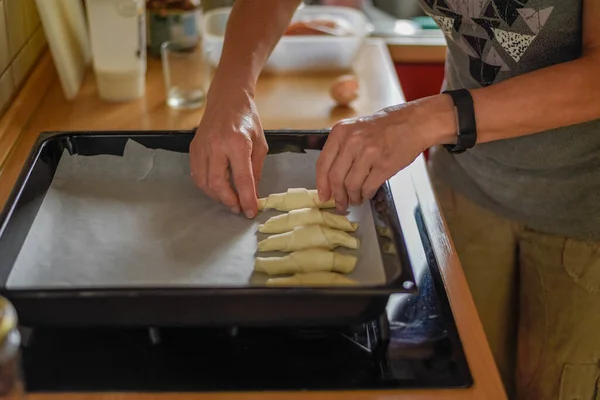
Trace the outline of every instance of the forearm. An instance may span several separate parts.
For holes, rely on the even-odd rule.
[[[293,15],[302,0],[237,0],[234,4],[229,19],[226,31],[224,45],[219,65],[213,81],[217,87],[223,83],[241,85],[244,89],[252,91],[260,73],[274,48],[288,26]]]
[[[598,72],[600,65],[600,57],[591,55],[569,62],[559,64],[515,77],[497,84],[471,91],[474,103],[478,136],[478,143],[483,143],[523,136],[598,119],[600,118],[600,76]],[[432,144],[451,144],[456,142],[456,121],[453,113],[448,112],[453,106],[448,95],[438,95],[423,101],[419,114],[434,116],[431,122],[433,126],[430,130]]]
[[[577,60],[535,71],[489,87],[472,91],[481,143],[521,136],[589,121],[600,118],[600,61],[600,57],[584,57]]]

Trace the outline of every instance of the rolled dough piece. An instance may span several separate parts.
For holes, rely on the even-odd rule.
[[[294,252],[281,257],[257,257],[255,261],[255,270],[259,272],[264,272],[270,275],[282,275],[299,273],[320,272],[332,272],[349,273],[353,271],[356,265],[357,259],[355,256],[342,254],[337,252],[321,249],[308,249]]]
[[[281,277],[271,278],[266,281],[267,286],[355,286],[359,283],[338,273],[332,272],[312,272],[310,273],[300,273],[287,277]]]
[[[382,247],[383,252],[387,254],[390,254],[397,255],[396,247],[395,246],[393,242],[387,242],[389,243],[385,243]]]
[[[379,235],[391,239],[393,239],[392,232],[390,228],[386,226],[385,227],[377,226],[376,229]]]
[[[290,252],[314,248],[318,248],[332,250],[337,247],[341,246],[353,249],[359,249],[360,241],[346,232],[329,228],[321,225],[308,225],[295,228],[291,231],[270,236],[258,243],[258,251],[264,252],[267,251],[281,251]]]
[[[288,213],[279,215],[272,217],[263,224],[259,226],[259,232],[272,234],[275,233],[282,233],[290,231],[296,227],[316,224],[326,226],[331,228],[349,232],[357,231],[358,223],[350,222],[346,216],[331,213],[322,211],[317,208],[304,208],[302,209],[293,210]]]
[[[335,203],[333,199],[326,202],[320,202],[318,195],[317,190],[309,190],[302,188],[290,188],[286,193],[278,193],[272,194],[265,198],[258,199],[258,206],[259,210],[274,209],[280,211],[289,211],[297,209],[317,207],[316,208],[335,208]]]

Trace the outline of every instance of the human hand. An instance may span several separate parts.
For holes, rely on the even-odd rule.
[[[445,95],[430,98],[425,100],[387,108],[368,116],[343,120],[336,124],[332,129],[317,162],[317,187],[320,199],[324,201],[333,197],[339,210],[346,210],[349,205],[358,205],[374,196],[379,188],[385,181],[410,164],[426,149],[442,142],[451,142],[456,131],[452,101]]]
[[[256,216],[258,211],[257,188],[261,175],[264,160],[268,151],[268,147],[252,95],[246,91],[233,88],[229,90],[217,90],[209,95],[204,114],[190,146],[191,175],[196,185],[212,198],[229,207],[233,213],[243,212],[249,218]],[[234,186],[229,182],[232,177]]]

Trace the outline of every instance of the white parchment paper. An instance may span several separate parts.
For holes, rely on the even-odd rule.
[[[56,174],[26,239],[7,282],[7,288],[65,288],[179,286],[234,286],[263,285],[268,276],[253,271],[258,241],[267,236],[256,232],[258,225],[279,212],[262,212],[254,221],[231,213],[227,208],[204,195],[192,182],[189,175],[189,154],[149,149],[131,140],[127,144],[123,156],[71,156],[65,151],[59,164]],[[271,193],[284,192],[290,187],[315,188],[315,166],[319,151],[310,151],[306,154],[288,153],[269,155],[266,160],[259,190],[261,198]],[[349,210],[349,219],[361,223],[356,235],[362,242],[359,250],[337,249],[342,252],[356,254],[359,258],[355,271],[348,276],[363,284],[374,285],[385,283],[385,276],[371,210],[368,204]]]

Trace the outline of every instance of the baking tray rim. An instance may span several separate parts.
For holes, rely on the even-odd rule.
[[[311,296],[317,295],[328,296],[332,295],[343,296],[387,296],[399,293],[413,293],[418,290],[411,263],[401,229],[392,225],[394,240],[401,266],[385,285],[331,286],[307,286],[285,287],[251,286],[172,286],[148,285],[137,287],[117,287],[113,286],[81,288],[53,288],[39,287],[12,289],[6,287],[6,281],[0,287],[0,295],[7,295],[22,298],[110,298],[160,296],[178,297],[183,296],[221,296],[258,295],[277,296],[281,295],[296,296],[300,295]],[[196,128],[189,130],[96,130],[74,131],[44,131],[39,134],[28,155],[4,206],[0,211],[0,241],[36,163],[48,141],[63,137],[89,137],[126,138],[131,139],[159,137],[169,135],[192,136]],[[318,136],[326,138],[330,131],[329,129],[310,130],[286,129],[264,130],[266,136],[284,136],[301,137]],[[389,179],[381,187],[390,192],[390,184]],[[397,215],[395,203],[391,202],[392,210]],[[71,154],[73,149],[67,148]]]

